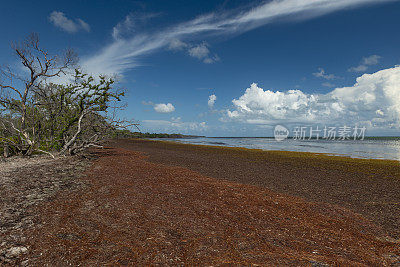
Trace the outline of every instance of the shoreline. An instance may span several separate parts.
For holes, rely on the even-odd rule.
[[[327,159],[331,159],[338,158],[338,160],[346,160],[365,161],[369,161],[373,162],[375,161],[379,162],[381,161],[400,166],[400,160],[387,159],[375,158],[377,159],[369,158],[365,158],[351,157],[344,154],[340,154],[311,152],[300,151],[284,150],[267,150],[256,148],[250,148],[234,146],[199,144],[184,143],[182,142],[171,140],[164,140],[147,138],[145,139],[126,139],[129,140],[144,140],[154,142],[163,142],[189,146],[214,148],[239,150],[247,151],[247,150],[256,152],[275,153],[279,156],[283,155],[291,157],[295,157],[322,158],[326,157]]]

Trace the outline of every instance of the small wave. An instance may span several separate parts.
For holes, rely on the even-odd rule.
[[[222,145],[228,145],[226,143],[220,142],[208,142],[209,144]]]

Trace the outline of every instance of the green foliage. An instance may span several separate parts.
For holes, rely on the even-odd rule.
[[[68,142],[73,137],[77,130],[78,124],[81,118],[81,125],[82,129],[74,143],[83,142],[91,136],[98,136],[108,134],[116,128],[110,123],[108,123],[104,115],[110,107],[112,103],[120,101],[123,93],[116,92],[113,89],[114,80],[101,76],[96,80],[93,76],[87,75],[76,68],[74,78],[74,82],[68,85],[64,85],[50,84],[43,88],[39,88],[35,90],[34,98],[42,115],[41,120],[45,126],[44,131],[44,135],[49,137],[40,143],[42,149],[47,150],[51,149],[56,150],[62,150]]]
[[[124,95],[122,92],[116,92],[113,88],[114,80],[101,76],[97,79],[76,69],[73,79],[73,82],[68,85],[61,85],[52,83],[48,84],[44,84],[33,89],[29,99],[25,105],[25,109],[24,132],[28,135],[34,146],[33,150],[37,149],[47,151],[59,151],[63,149],[72,138],[77,138],[69,145],[68,149],[78,143],[82,144],[86,142],[99,140],[99,136],[111,135],[117,128],[107,121],[106,114],[113,103],[119,102]],[[28,145],[24,138],[23,133],[16,130],[12,131],[12,124],[17,129],[22,129],[22,114],[10,105],[5,107],[12,121],[0,131],[0,139],[12,146],[18,144],[14,150],[20,152],[27,149]],[[80,133],[74,137],[80,127]],[[7,137],[5,129],[9,129]],[[96,137],[91,140],[88,140],[92,137]]]
[[[132,132],[128,130],[120,130],[116,129],[111,137],[116,138],[182,138],[199,137],[197,136],[179,134],[156,133],[150,133]]]

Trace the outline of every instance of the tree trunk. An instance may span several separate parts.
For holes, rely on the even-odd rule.
[[[10,156],[10,150],[8,145],[4,145],[4,157],[6,158]]]
[[[60,154],[64,154],[68,149],[70,156],[72,153],[74,151],[70,149],[75,145],[75,142],[78,136],[81,132],[81,126],[82,120],[84,117],[88,112],[88,110],[83,110],[82,113],[79,118],[78,123],[78,127],[76,132],[72,138],[65,144],[63,148],[60,152]]]

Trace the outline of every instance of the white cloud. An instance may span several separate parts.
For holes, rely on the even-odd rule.
[[[203,63],[210,64],[220,61],[220,57],[216,54],[214,56],[210,56],[204,59],[203,62]]]
[[[360,65],[358,66],[349,68],[348,71],[351,72],[365,72],[368,68],[368,66],[364,65]]]
[[[115,40],[122,39],[130,35],[136,31],[138,31],[140,28],[145,26],[147,21],[152,18],[156,17],[160,14],[154,13],[150,13],[144,14],[139,12],[135,12],[129,14],[121,21],[114,26],[112,32],[112,36]]]
[[[77,19],[77,20],[79,23],[81,28],[87,32],[90,32],[91,29],[89,24],[84,21],[81,19]]]
[[[220,60],[219,56],[215,54],[213,57],[209,49],[209,45],[205,42],[196,45],[185,43],[178,39],[173,39],[170,43],[168,47],[169,50],[178,51],[187,50],[188,55],[204,62],[202,63],[210,64]]]
[[[363,58],[362,63],[365,65],[374,65],[378,64],[381,57],[377,55],[373,55],[368,57]]]
[[[246,122],[253,123],[257,121],[262,121],[264,122],[278,120],[284,120],[297,117],[302,116],[302,120],[306,119],[309,107],[310,104],[316,101],[316,97],[313,95],[308,95],[299,90],[291,90],[287,92],[275,92],[268,90],[265,91],[257,86],[254,82],[239,99],[234,99],[233,102],[235,109],[232,111],[228,110],[228,116],[232,118],[236,118]]]
[[[328,87],[334,87],[335,85],[329,82],[324,82],[326,83],[322,83],[323,86]]]
[[[371,55],[371,56],[363,58],[359,66],[349,68],[348,71],[351,72],[365,72],[368,68],[370,66],[378,64],[381,57],[377,55]]]
[[[202,61],[204,62],[202,63],[210,64],[216,62],[220,60],[218,55],[215,54],[214,56],[210,55],[211,54],[207,43],[205,42],[202,43],[197,45],[191,46],[190,46],[188,50],[188,54],[192,57],[196,58]]]
[[[173,122],[181,122],[181,117],[172,117],[171,120]]]
[[[115,26],[114,26],[112,31],[112,35],[114,39],[120,39],[123,34],[128,32],[128,33],[132,31],[134,26],[134,23],[131,15],[127,15],[124,20],[120,22]]]
[[[50,14],[49,18],[50,22],[51,22],[57,27],[69,33],[73,33],[77,32],[81,30],[88,32],[90,32],[90,26],[86,22],[81,19],[72,20],[66,17],[64,13],[58,11],[54,11]]]
[[[318,72],[312,74],[316,77],[323,78],[327,80],[331,80],[336,78],[336,76],[332,74],[327,74],[323,68],[318,68]]]
[[[375,128],[383,127],[388,128],[400,128],[400,67],[385,69],[372,74],[365,74],[357,78],[355,84],[349,87],[337,88],[326,94],[308,94],[298,90],[290,90],[286,92],[273,91],[260,88],[254,83],[248,88],[242,96],[232,101],[234,106],[234,110],[227,110],[225,120],[232,120],[255,124],[269,124],[278,122],[295,123],[348,123],[353,125],[357,124]]]
[[[301,1],[297,0],[276,0],[263,3],[250,9],[244,10],[232,10],[221,13],[216,12],[200,16],[192,20],[152,32],[137,32],[134,37],[127,39],[118,39],[113,42],[95,54],[83,59],[83,66],[89,73],[121,74],[129,69],[140,65],[138,61],[140,57],[164,48],[168,48],[173,40],[190,39],[197,39],[201,36],[230,35],[242,33],[263,25],[272,23],[276,21],[284,19],[289,20],[297,20],[310,18],[319,16],[336,11],[352,8],[368,4],[374,4],[388,2],[393,0],[338,0],[334,1],[330,0],[305,0]],[[210,59],[202,60],[209,63],[218,59],[217,57],[210,57]]]
[[[151,101],[142,101],[142,103],[141,101],[142,105],[147,105],[154,106],[154,103]]]
[[[174,111],[175,111],[175,107],[170,103],[164,104],[165,103],[161,103],[159,104],[155,104],[154,106],[154,110],[159,113],[170,113]]]
[[[175,107],[170,103],[165,104],[163,103],[156,104],[151,101],[141,101],[142,105],[151,106],[153,106],[154,110],[159,113],[170,113],[174,111],[175,111]]]
[[[217,99],[216,95],[213,94],[209,96],[208,101],[208,106],[211,108],[213,108],[214,104],[215,104],[215,102]]]
[[[190,56],[197,58],[201,60],[207,57],[209,57],[208,56],[210,52],[208,48],[206,43],[202,43],[189,49],[188,52]]]
[[[172,39],[169,45],[169,49],[171,50],[175,50],[176,51],[186,49],[189,45],[184,42],[180,41],[182,40],[177,39],[173,39],[173,41]]]

